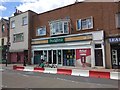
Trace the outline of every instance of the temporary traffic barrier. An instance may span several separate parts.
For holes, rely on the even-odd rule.
[[[58,74],[71,75],[72,74],[72,70],[70,69],[57,69],[57,74]]]
[[[79,76],[89,77],[89,70],[80,70],[72,69],[72,74],[70,75]]]
[[[34,67],[30,67],[26,66],[28,67],[20,66],[13,66],[13,69],[16,70],[25,71],[40,72],[44,73],[59,74],[67,75],[80,76],[87,77],[102,78],[111,79],[120,80],[119,73],[120,75],[120,72],[110,72],[98,71],[86,70],[72,69],[65,69],[61,68],[63,69],[59,68],[48,68]]]
[[[89,77],[104,78],[110,79],[110,72],[106,72],[96,71],[89,71]]]

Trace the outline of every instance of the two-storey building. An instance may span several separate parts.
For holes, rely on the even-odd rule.
[[[51,63],[63,66],[73,66],[80,67],[84,65],[84,62],[86,67],[99,67],[110,68],[114,68],[114,66],[120,66],[120,48],[119,50],[120,44],[120,38],[119,22],[120,18],[119,11],[119,2],[100,2],[98,3],[94,2],[88,3],[90,2],[79,2],[81,3],[77,3],[63,7],[46,12],[36,15],[33,18],[33,29],[34,31],[32,35],[32,56],[31,61],[34,65],[40,62],[40,58],[44,58],[43,59],[51,64]]]
[[[9,25],[9,20],[7,20],[3,18],[0,20],[0,61],[2,62],[6,60],[7,58],[7,49],[8,37],[9,33],[8,29]]]
[[[28,55],[29,52],[30,54],[30,49],[32,49],[28,47],[30,47],[31,40],[30,31],[31,33],[33,29],[32,28],[33,22],[32,24],[33,20],[32,22],[32,16],[36,14],[35,12],[29,10],[25,12],[16,13],[18,12],[16,12],[14,16],[10,17],[10,44],[11,42],[10,47],[10,58],[12,63],[23,63],[24,59],[25,56],[28,60],[29,63],[30,57]]]

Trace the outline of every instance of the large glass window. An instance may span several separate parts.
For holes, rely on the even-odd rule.
[[[24,36],[23,33],[19,33],[21,34],[14,34],[13,37],[13,42],[19,42],[24,40]]]
[[[37,29],[37,31],[36,35],[38,36],[42,36],[46,35],[46,27],[41,27]]]
[[[77,30],[79,30],[92,29],[93,27],[93,18],[91,17],[83,19],[78,19],[77,22]]]
[[[54,21],[50,22],[50,26],[51,36],[54,35],[67,34],[69,33],[69,21],[67,20],[56,20],[58,21]]]

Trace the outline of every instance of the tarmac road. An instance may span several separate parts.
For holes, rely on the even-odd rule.
[[[0,87],[5,88],[118,88],[118,81],[116,80],[106,79],[92,78],[78,77],[66,75],[47,74],[41,73],[31,72],[27,72],[19,71],[9,70],[5,69],[2,73],[2,86]]]

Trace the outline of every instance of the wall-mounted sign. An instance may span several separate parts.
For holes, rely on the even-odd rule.
[[[109,38],[109,42],[111,43],[115,43],[120,42],[120,37],[116,38]]]
[[[48,39],[48,43],[50,44],[59,43],[64,43],[65,42],[65,38],[55,38],[51,39]]]

